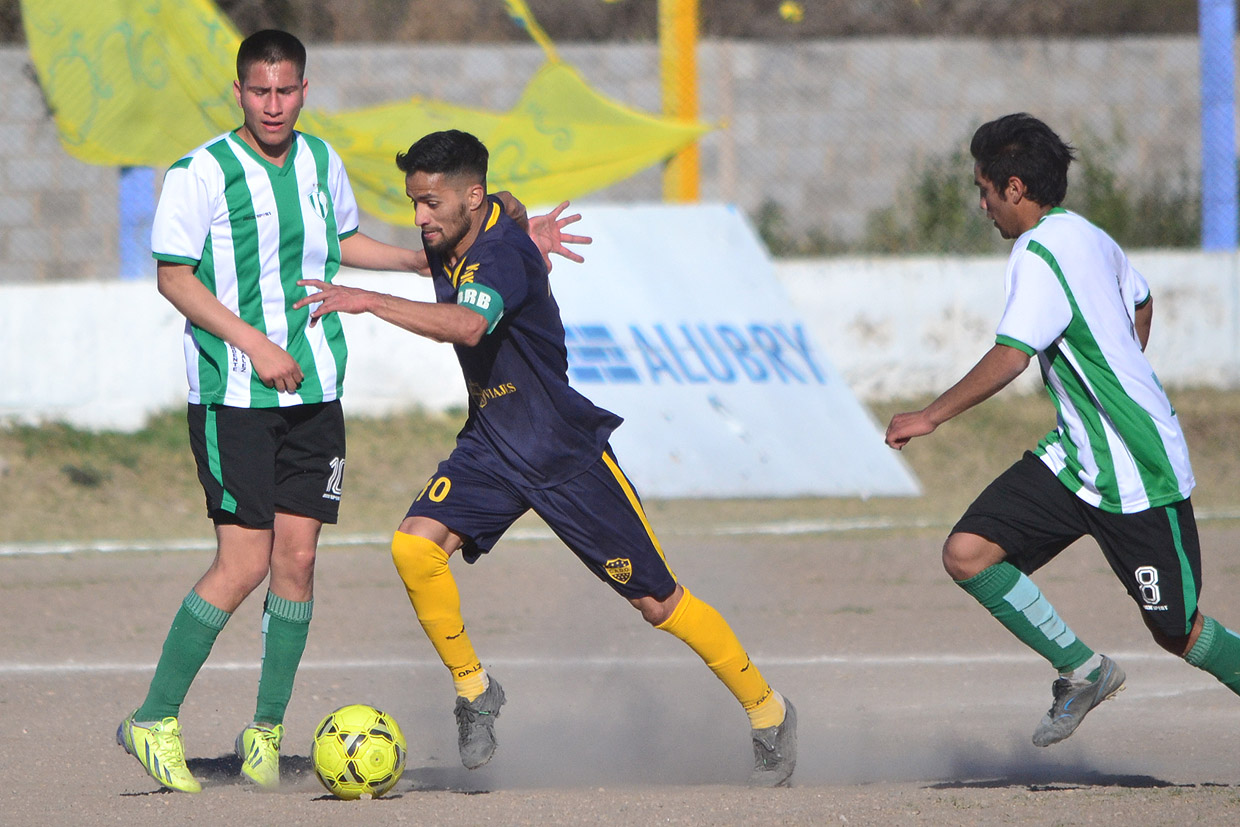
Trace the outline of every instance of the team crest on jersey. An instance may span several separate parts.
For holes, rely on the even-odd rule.
[[[327,194],[316,185],[311,190],[307,195],[311,208],[323,220],[327,220],[329,201]]]
[[[605,568],[607,575],[617,582],[623,584],[627,583],[631,579],[633,572],[631,561],[627,558],[613,558],[605,562]]]

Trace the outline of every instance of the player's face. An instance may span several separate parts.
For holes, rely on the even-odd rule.
[[[451,258],[466,250],[474,238],[472,214],[482,204],[483,188],[478,185],[471,185],[458,178],[448,178],[442,173],[415,172],[406,178],[406,193],[415,206],[415,223],[422,230],[423,246],[444,258]]]
[[[994,184],[981,173],[979,165],[975,164],[974,172],[975,183],[979,190],[981,208],[993,222],[1003,238],[1010,239],[1018,237],[1021,233],[1017,219],[1016,204],[1006,199],[1005,194],[997,189]]]
[[[281,159],[291,145],[292,135],[300,112],[304,104],[307,82],[299,76],[296,66],[290,61],[268,64],[260,61],[252,64],[243,80],[234,82],[235,96],[245,118],[240,135],[255,149],[270,159]]]

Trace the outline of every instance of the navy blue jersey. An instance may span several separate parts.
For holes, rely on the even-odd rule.
[[[437,302],[454,303],[472,287],[485,287],[502,300],[502,314],[477,346],[454,346],[469,394],[468,418],[458,437],[457,451],[501,473],[517,473],[530,487],[543,488],[569,480],[599,461],[611,433],[623,420],[617,415],[596,406],[568,384],[564,328],[557,303],[551,293],[547,270],[535,244],[504,211],[498,200],[488,198],[486,219],[480,234],[454,267],[449,269],[441,257],[427,249]]]

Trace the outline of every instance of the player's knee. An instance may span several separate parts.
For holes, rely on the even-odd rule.
[[[945,570],[956,582],[968,580],[990,566],[1003,560],[1004,554],[998,546],[979,536],[966,533],[953,533],[946,540],[942,549],[942,562]]]
[[[678,585],[669,596],[661,600],[652,596],[630,599],[630,603],[641,613],[643,619],[652,626],[658,627],[667,622],[687,593],[682,586]]]
[[[272,563],[273,568],[278,567],[286,571],[312,576],[317,558],[315,546],[302,547],[279,549],[273,552]]]
[[[392,558],[399,575],[409,589],[421,584],[441,573],[447,568],[448,555],[442,548],[429,539],[415,535],[406,534],[398,531],[394,535],[391,545]]]
[[[1191,647],[1192,634],[1169,634],[1157,626],[1148,613],[1143,612],[1142,616],[1153,639],[1161,648],[1179,657],[1185,657]]]

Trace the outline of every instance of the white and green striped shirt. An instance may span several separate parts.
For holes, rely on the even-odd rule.
[[[1195,485],[1185,440],[1176,415],[1142,349],[1135,329],[1135,311],[1151,298],[1148,284],[1110,236],[1080,216],[1057,207],[1016,241],[1007,266],[1007,305],[997,329],[997,342],[1037,356],[1047,388],[1058,409],[1058,425],[1039,444],[1034,453],[1083,501],[1109,512],[1132,513],[1186,499]]]
[[[358,230],[358,209],[341,159],[326,142],[298,132],[282,168],[259,157],[234,131],[215,138],[174,164],[165,176],[152,230],[152,252],[156,260],[192,265],[199,280],[228,308],[296,358],[306,378],[296,394],[279,393],[262,385],[244,352],[187,321],[184,341],[190,402],[241,407],[271,407],[315,403],[341,397],[347,351],[340,320],[332,313],[310,328],[308,307],[294,311],[291,306],[309,292],[295,283],[304,277],[331,281],[340,265],[340,241]]]

